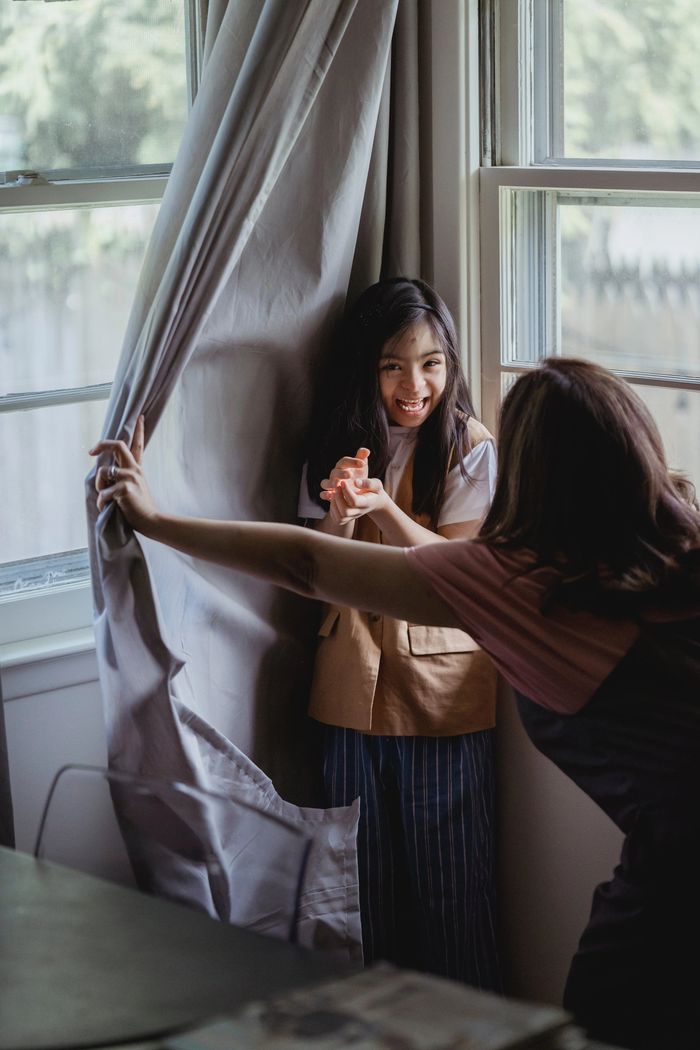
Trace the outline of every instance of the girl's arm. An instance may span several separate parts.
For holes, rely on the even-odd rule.
[[[340,539],[296,526],[279,524],[217,521],[161,514],[153,503],[140,464],[123,441],[102,441],[92,450],[93,454],[111,452],[118,463],[117,469],[101,467],[96,476],[99,510],[113,500],[117,502],[128,521],[139,533],[193,556],[217,563],[306,596],[427,625],[459,626],[451,609],[429,589],[401,550],[397,548]]]
[[[342,457],[330,473],[330,477],[321,481],[322,496],[328,503],[328,513],[316,522],[314,528],[326,534],[348,539],[354,536],[356,517],[348,517],[345,511],[345,505],[342,499],[335,498],[338,484],[347,480],[360,480],[368,477],[367,461],[371,451],[361,446],[353,457]]]
[[[400,547],[415,546],[451,539],[469,539],[476,535],[480,524],[479,520],[459,522],[441,527],[436,533],[422,526],[401,510],[386,492],[381,481],[376,478],[338,480],[334,494],[334,501],[331,505],[340,520],[352,521],[366,513],[381,531],[386,543]]]
[[[352,539],[355,528],[355,520],[340,523],[335,520],[329,511],[323,518],[316,519],[313,524],[313,528],[319,532],[345,539]]]
[[[385,542],[398,546],[417,546],[441,540],[470,539],[477,535],[482,519],[492,496],[496,473],[495,454],[491,441],[485,441],[470,451],[465,461],[471,481],[468,490],[466,481],[455,469],[449,475],[445,490],[442,509],[450,523],[439,527],[436,534],[418,524],[389,497],[378,478],[366,478],[343,481],[335,491],[334,499],[344,510],[337,512],[351,518],[367,514],[382,532]]]

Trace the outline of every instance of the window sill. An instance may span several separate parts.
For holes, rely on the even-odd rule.
[[[88,627],[0,645],[0,676],[4,701],[11,701],[98,680],[98,675],[93,628]]]
[[[22,592],[4,597],[0,602],[0,652],[10,652],[10,647],[25,645],[43,650],[47,638],[73,633],[78,630],[90,628],[92,623],[92,599],[89,581],[39,590]]]

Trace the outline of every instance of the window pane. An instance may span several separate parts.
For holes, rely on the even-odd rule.
[[[550,353],[587,357],[611,369],[682,378],[700,379],[700,200],[617,194],[586,195],[562,190],[504,189],[501,257],[503,363],[530,363]]]
[[[680,471],[690,479],[700,494],[700,391],[690,391],[631,384],[635,391],[647,405],[658,427],[663,439],[668,464],[672,469]],[[503,398],[518,377],[516,373],[505,371],[501,375],[501,398]]]
[[[585,356],[609,368],[683,376],[700,377],[700,208],[580,205],[568,204],[562,197],[560,207],[561,353],[571,356]]]
[[[553,98],[555,109],[559,109],[563,126],[563,155],[572,158],[602,158],[650,160],[700,161],[700,23],[697,0],[596,0],[595,4],[575,0],[560,0],[562,24],[561,98]]]
[[[87,542],[84,491],[84,479],[93,461],[88,452],[100,435],[106,407],[105,402],[89,402],[20,412],[0,413],[0,491],[3,495],[0,505],[1,562],[8,562],[86,547]]]
[[[646,404],[654,418],[663,438],[668,463],[671,468],[681,471],[689,477],[700,494],[700,390],[681,390],[632,384],[634,389]]]
[[[59,210],[44,212],[0,213],[0,258],[6,261],[0,269],[0,395],[90,385],[112,381],[144,251],[157,211],[157,204]]]
[[[70,3],[4,2],[0,3],[0,170],[123,167],[129,165],[172,163],[187,114],[184,14],[184,0],[82,0]]]

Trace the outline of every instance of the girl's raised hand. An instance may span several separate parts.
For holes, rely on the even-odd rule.
[[[91,456],[106,452],[112,452],[115,461],[108,467],[100,467],[96,473],[95,486],[98,493],[97,506],[100,511],[113,500],[119,505],[127,520],[135,530],[146,532],[149,521],[154,520],[157,515],[157,510],[147,486],[141,465],[141,461],[144,445],[144,416],[139,416],[130,449],[124,441],[106,440],[99,442],[90,451]]]
[[[362,447],[357,450],[355,457],[342,457],[331,471],[329,478],[321,480],[321,498],[330,502],[332,501],[336,493],[339,481],[359,480],[368,477],[368,468],[367,461],[370,455],[370,449]]]
[[[364,478],[352,480],[339,480],[338,485],[329,509],[333,521],[343,526],[364,515],[373,513],[382,509],[390,498],[387,494],[380,479],[376,478]]]

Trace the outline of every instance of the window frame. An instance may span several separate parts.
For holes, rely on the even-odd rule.
[[[479,181],[481,288],[481,360],[484,422],[495,427],[503,375],[531,370],[534,364],[507,360],[503,337],[504,312],[502,292],[504,269],[502,230],[508,218],[503,189],[528,189],[576,191],[586,194],[655,194],[661,203],[673,197],[700,200],[700,163],[676,162],[645,163],[561,158],[553,155],[557,142],[561,142],[562,114],[547,103],[559,70],[556,53],[550,48],[545,62],[534,63],[534,34],[541,33],[549,40],[561,32],[561,0],[511,0],[500,4],[495,0],[481,0],[482,73],[481,86],[491,134],[484,152]],[[683,389],[700,390],[700,378],[614,370],[636,384]],[[556,326],[551,317],[546,352],[558,352]]]
[[[162,199],[172,167],[169,162],[121,168],[0,172],[0,214],[47,211],[80,207],[99,207],[156,203]],[[81,548],[86,570],[65,582],[0,594],[0,659],[11,659],[7,651],[32,639],[90,630],[92,616],[90,579],[86,548]],[[111,392],[111,382],[92,386],[47,389],[40,392],[0,395],[0,412],[14,412],[34,408],[87,401],[107,401]],[[183,0],[185,39],[184,57],[187,82],[188,108],[192,107],[200,80],[203,58],[206,0]],[[63,556],[57,553],[51,561],[59,564]],[[47,560],[44,556],[36,559],[37,565]],[[65,552],[75,562],[75,552]],[[83,647],[88,643],[84,638],[79,644]]]

